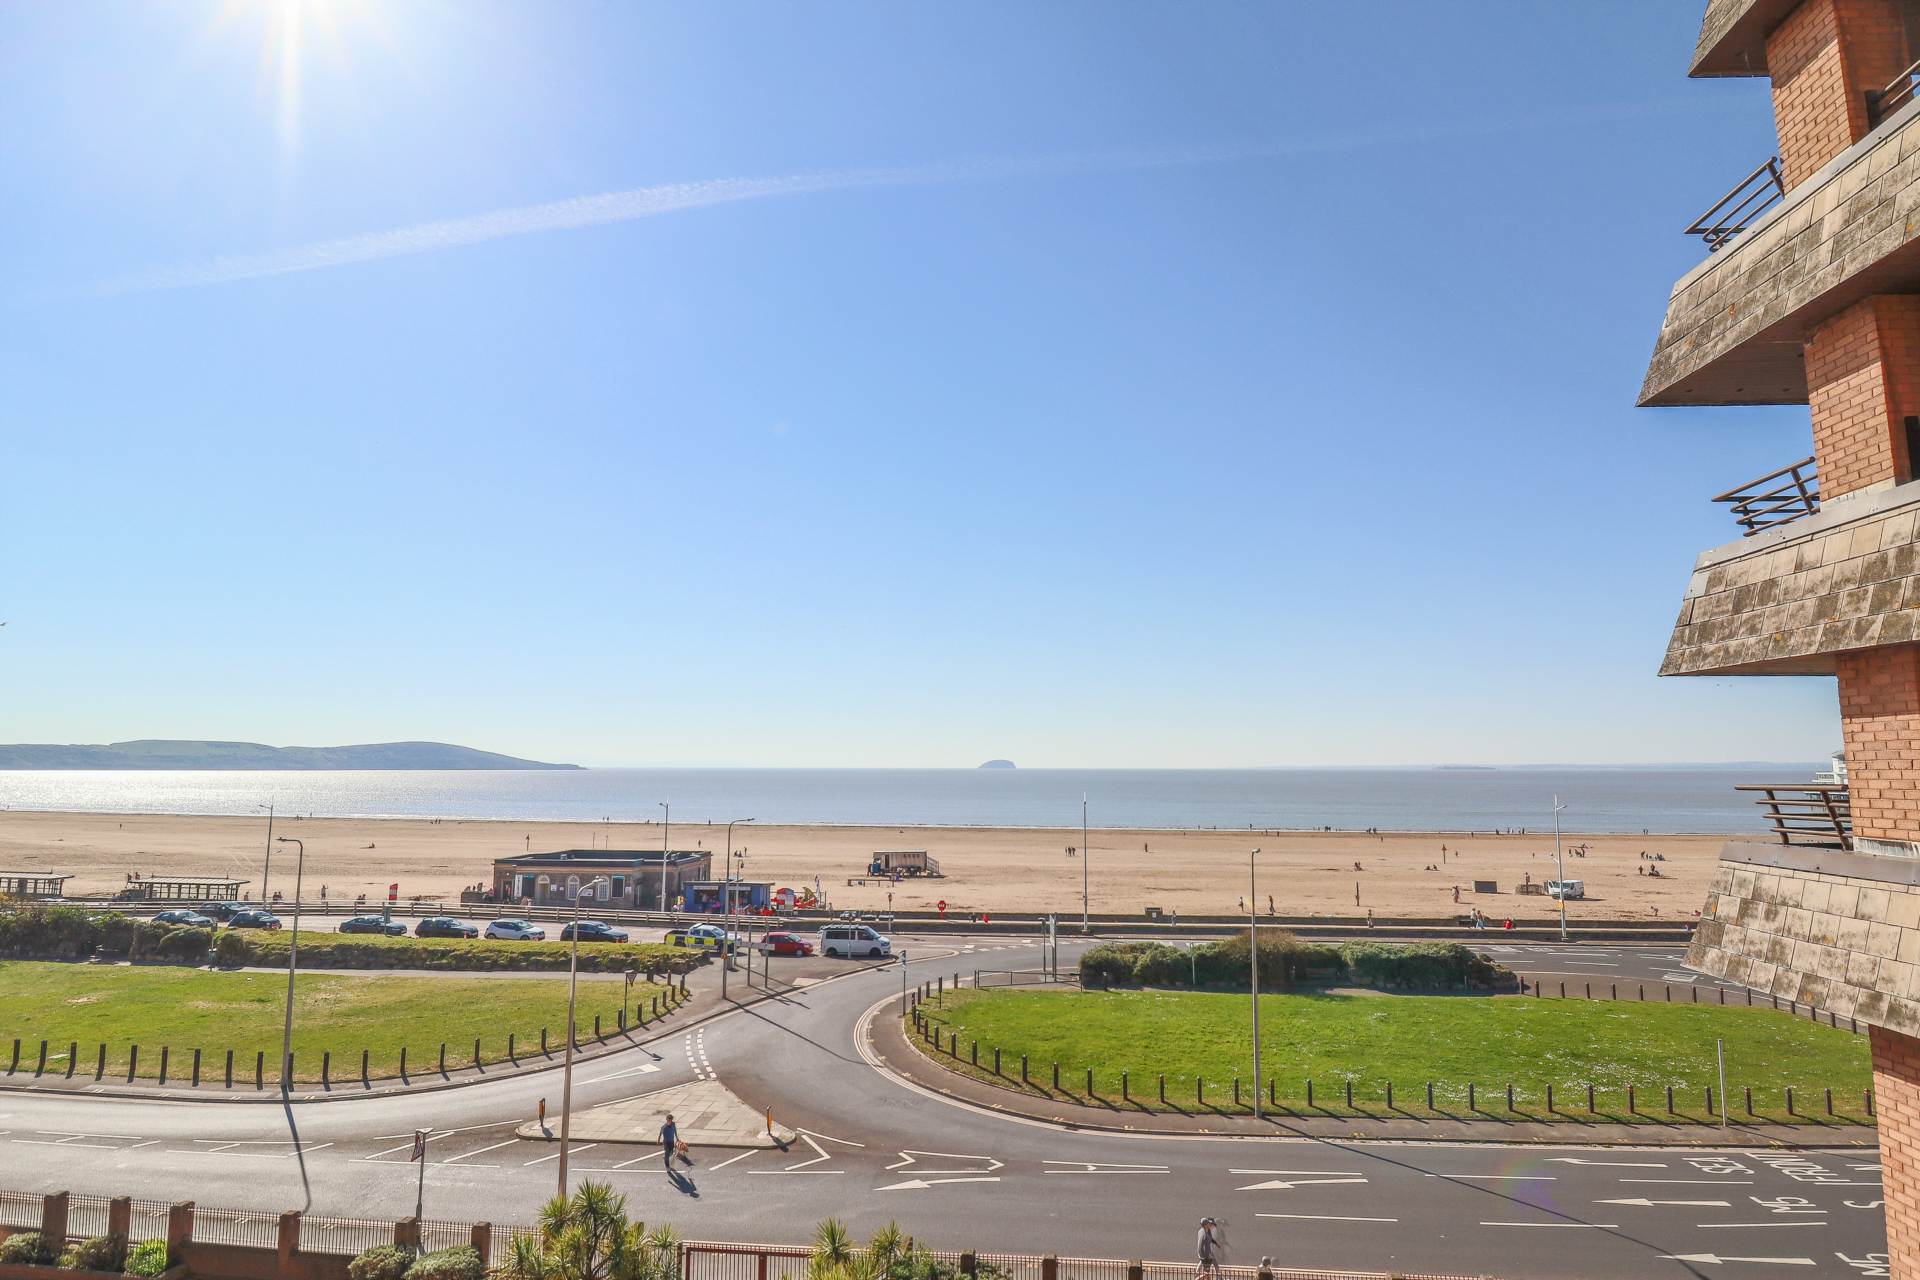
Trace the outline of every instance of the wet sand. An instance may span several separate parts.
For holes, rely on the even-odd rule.
[[[1135,913],[1152,906],[1186,915],[1233,913],[1248,893],[1248,851],[1258,845],[1260,907],[1271,894],[1279,914],[1449,915],[1475,904],[1492,917],[1548,915],[1547,899],[1516,895],[1515,885],[1553,877],[1553,835],[1407,833],[1091,830],[1091,864],[1083,864],[1080,829],[776,826],[734,828],[746,877],[798,888],[817,882],[836,908],[928,910],[944,898],[950,912],[1078,914],[1086,865],[1094,912]],[[491,860],[525,851],[571,848],[659,849],[661,825],[281,818],[273,832],[306,842],[306,895],[378,899],[395,880],[403,897],[442,895],[455,902],[462,887],[491,881]],[[123,888],[127,874],[229,876],[246,880],[245,895],[260,897],[266,829],[265,818],[53,813],[0,811],[0,871],[70,872],[69,893],[102,893]],[[1573,913],[1609,918],[1688,917],[1702,906],[1723,836],[1565,835],[1567,876],[1586,881],[1588,897]],[[889,886],[849,886],[876,849],[926,849],[942,865],[943,878]],[[719,875],[724,827],[675,823],[672,845],[714,851]],[[271,888],[292,895],[293,847],[274,847]],[[1474,880],[1496,880],[1500,895],[1475,895]],[[1642,860],[1641,853],[1665,855],[1664,863]],[[1658,866],[1658,879],[1638,873]]]

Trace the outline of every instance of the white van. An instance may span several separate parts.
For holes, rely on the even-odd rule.
[[[1561,881],[1551,880],[1546,882],[1545,889],[1548,896],[1560,900],[1571,900],[1584,899],[1585,893],[1583,880],[1569,880]]]
[[[891,941],[867,925],[851,924],[828,925],[820,930],[818,952],[823,956],[886,958],[891,954]]]

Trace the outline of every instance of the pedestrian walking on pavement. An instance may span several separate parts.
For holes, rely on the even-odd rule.
[[[1220,1273],[1220,1255],[1223,1243],[1216,1218],[1210,1217],[1201,1218],[1197,1239],[1198,1262],[1196,1272],[1196,1280],[1204,1280],[1208,1277],[1218,1280]]]

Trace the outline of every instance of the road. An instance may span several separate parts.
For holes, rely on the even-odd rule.
[[[1071,1131],[959,1106],[880,1073],[866,1057],[864,1024],[898,998],[900,972],[894,967],[854,973],[672,1033],[648,1047],[593,1061],[576,1072],[576,1106],[597,1105],[710,1075],[802,1135],[788,1151],[705,1151],[684,1185],[668,1181],[653,1148],[577,1143],[574,1174],[605,1179],[627,1194],[634,1214],[702,1238],[805,1241],[817,1219],[836,1215],[863,1232],[890,1220],[935,1247],[1098,1256],[1186,1257],[1201,1214],[1224,1218],[1237,1262],[1269,1254],[1287,1265],[1539,1277],[1882,1274],[1869,1259],[1884,1248],[1878,1166],[1871,1150],[1822,1153],[1430,1145],[1134,1135]],[[513,1137],[543,1096],[558,1108],[559,1073],[550,1070],[437,1093],[308,1104],[162,1102],[0,1093],[0,1133],[12,1188],[196,1199],[201,1205],[392,1218],[411,1207],[410,1130],[433,1126],[425,1199],[429,1218],[528,1223],[555,1186],[555,1147]],[[1035,966],[1038,948],[1004,939],[908,940],[916,965],[934,973]],[[1624,979],[1665,973],[1675,949],[1532,948],[1501,957],[1521,968],[1612,963]]]

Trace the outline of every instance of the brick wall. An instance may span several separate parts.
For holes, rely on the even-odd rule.
[[[1768,36],[1767,55],[1783,171],[1789,189],[1803,180],[1868,132],[1865,93],[1884,87],[1911,63],[1898,0],[1806,0]]]
[[[1832,498],[1873,485],[1894,483],[1911,475],[1903,423],[1907,414],[1920,414],[1920,295],[1880,295],[1855,304],[1812,329],[1804,348],[1814,443],[1823,497]]]
[[[1879,1150],[1883,1171],[1883,1196],[1892,1276],[1920,1277],[1920,1039],[1874,1026],[1869,1029],[1879,1125]]]
[[[1857,836],[1891,840],[1920,840],[1920,645],[1909,644],[1841,653],[1836,662],[1854,831]]]

